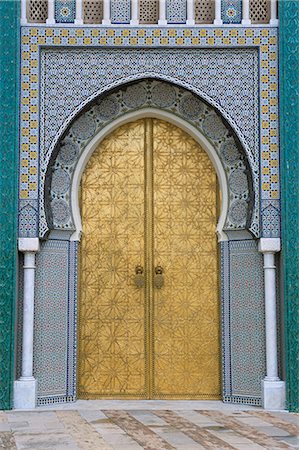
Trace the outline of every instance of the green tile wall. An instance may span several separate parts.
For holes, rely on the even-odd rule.
[[[19,76],[18,72],[19,62],[19,18],[20,4],[18,0],[11,1],[1,0],[0,5],[0,72],[0,123],[1,135],[0,158],[0,409],[8,409],[12,407],[12,397],[14,354],[14,318],[16,291],[16,258],[17,252],[16,248],[17,198],[17,165],[18,143],[18,110]]]

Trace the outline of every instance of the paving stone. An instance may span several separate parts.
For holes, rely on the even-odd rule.
[[[286,436],[284,437],[277,437],[277,440],[283,442],[281,443],[286,443],[290,445],[294,448],[299,449],[299,438],[296,436]]]
[[[246,417],[244,416],[240,417],[240,416],[236,418],[242,423],[244,423],[244,425],[247,425],[257,427],[266,427],[270,425],[271,426],[267,421],[257,417],[252,417],[248,416]],[[235,415],[234,417],[236,417]]]
[[[193,411],[175,411],[179,416],[183,417],[193,423],[201,427],[208,428],[206,427],[220,426],[218,425],[220,424],[215,421],[211,420],[211,418],[205,416],[197,412]]]
[[[11,430],[11,429],[10,425],[6,422],[7,423],[3,422],[0,422],[0,432],[10,432]]]
[[[29,422],[26,422],[22,421],[18,422],[14,421],[16,422],[12,422],[9,424],[12,431],[15,431],[22,430],[22,431],[30,429],[29,428]]]
[[[159,435],[176,449],[181,448],[186,450],[187,449],[189,450],[190,446],[200,449],[204,448],[183,433],[175,430],[170,429],[169,431],[163,431],[163,429],[155,429],[155,432]]]
[[[285,421],[293,424],[299,427],[299,414],[293,414],[286,412],[274,412],[270,414],[274,417],[275,417],[279,418]]]
[[[149,411],[139,410],[129,410],[130,415],[134,417],[143,424],[151,427],[154,426],[166,426],[167,424],[166,422]]]
[[[104,440],[105,441],[115,449],[121,446],[121,448],[128,446],[137,450],[143,448],[134,440],[129,436],[121,429],[120,428],[115,426],[114,430],[102,428],[99,424],[94,427],[96,431],[100,433]]]
[[[96,410],[80,410],[79,412],[82,417],[88,422],[92,422],[96,421],[100,419],[104,419],[109,420],[102,411]]]
[[[226,429],[222,430],[224,431],[211,431],[212,434],[223,440],[234,447],[236,447],[239,445],[254,445],[256,449],[257,450],[264,449],[264,447],[259,445],[251,440],[241,435],[234,431]]]
[[[21,434],[15,435],[15,439],[18,450],[53,450],[51,449],[60,450],[80,450],[80,447],[78,447],[70,435],[66,434],[58,433],[39,433],[35,434]]]
[[[282,429],[277,427],[271,426],[267,425],[269,426],[262,426],[264,427],[256,426],[257,430],[267,434],[270,436],[282,437],[286,436],[290,436],[290,434]]]
[[[45,409],[39,408],[33,411],[0,411],[0,449],[11,450],[139,450],[198,450],[203,449],[270,450],[287,448],[299,450],[299,442],[295,435],[298,431],[298,416],[285,412],[270,413],[259,408],[246,408],[242,409],[243,405],[226,405],[219,402],[184,401],[82,401],[66,405],[52,405]],[[98,406],[108,405],[114,408],[103,410]]]
[[[236,444],[235,449],[238,450],[256,450],[261,449],[265,450],[263,449],[267,448],[268,450],[272,450],[272,447],[265,447],[258,446],[255,444]]]

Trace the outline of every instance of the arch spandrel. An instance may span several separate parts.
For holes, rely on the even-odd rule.
[[[220,240],[225,239],[223,230],[241,230],[248,229],[257,237],[259,233],[258,204],[258,171],[253,160],[249,159],[236,134],[228,123],[208,104],[188,90],[168,83],[152,79],[139,81],[122,87],[96,99],[91,105],[74,120],[56,147],[48,166],[46,178],[48,187],[45,197],[45,202],[48,206],[47,217],[41,217],[40,234],[42,238],[49,228],[72,230],[74,239],[79,239],[81,222],[78,216],[78,207],[77,192],[82,172],[91,153],[103,138],[119,125],[142,116],[160,117],[173,123],[189,132],[203,147],[208,153],[217,172],[222,194],[222,208],[217,229]]]

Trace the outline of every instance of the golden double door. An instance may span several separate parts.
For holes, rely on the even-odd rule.
[[[164,398],[183,399],[204,398],[217,399],[220,393],[219,303],[218,299],[216,225],[216,174],[208,156],[194,140],[181,129],[167,122],[148,118],[122,125],[101,142],[88,163],[82,178],[82,211],[83,234],[81,246],[79,320],[79,350],[78,393],[81,398]]]

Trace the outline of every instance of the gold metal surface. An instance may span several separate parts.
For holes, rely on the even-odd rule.
[[[154,343],[154,385],[153,398],[219,398],[220,394],[219,304],[217,274],[216,209],[216,173],[206,152],[188,135],[178,127],[162,121],[154,120],[154,146],[153,150],[154,170],[154,214],[155,222],[153,248],[155,265],[161,265],[164,270],[164,288],[154,291],[154,322],[155,326]]]
[[[78,393],[81,398],[119,397],[146,398],[145,365],[146,358],[144,340],[149,331],[145,329],[145,312],[144,289],[139,289],[135,286],[134,277],[136,265],[144,266],[144,122],[141,120],[119,128],[104,140],[89,160],[82,178],[82,210],[83,233],[81,247],[81,293],[79,307],[79,354]]]
[[[83,233],[81,248],[81,293],[79,309],[79,396],[86,398],[220,398],[219,306],[218,302],[216,224],[216,175],[208,156],[192,138],[180,129],[166,122],[148,118],[122,126],[104,140],[89,161],[82,179],[82,211]],[[144,275],[144,288],[136,282],[136,277]],[[136,272],[139,265],[145,272]]]

